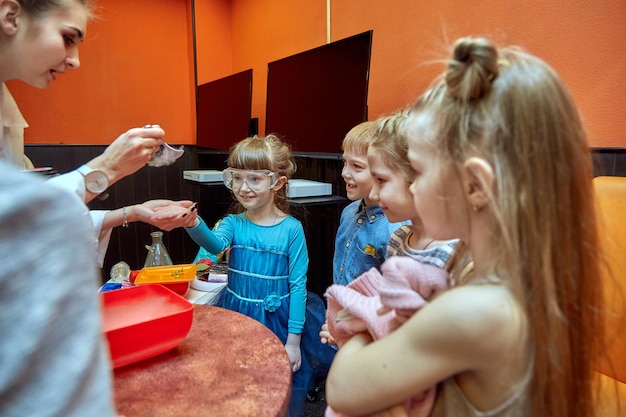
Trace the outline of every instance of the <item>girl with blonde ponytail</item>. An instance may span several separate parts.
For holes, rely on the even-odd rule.
[[[406,415],[399,403],[430,386],[438,384],[438,393],[431,416],[514,416],[589,417],[594,415],[592,397],[593,362],[598,354],[602,332],[600,268],[592,186],[592,165],[586,137],[576,105],[561,79],[544,61],[513,47],[499,49],[486,39],[464,38],[456,42],[447,70],[413,106],[405,129],[410,142],[408,156],[417,176],[410,187],[427,235],[439,240],[461,238],[456,251],[466,250],[474,263],[472,274],[453,280],[453,287],[428,304],[393,334],[371,344],[365,335],[355,336],[338,351],[327,381],[327,401],[337,411],[359,415],[392,410],[395,416]]]

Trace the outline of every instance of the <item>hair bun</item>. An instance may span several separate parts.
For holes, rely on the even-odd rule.
[[[496,48],[487,39],[466,37],[456,41],[453,51],[453,57],[450,61],[445,76],[446,85],[451,95],[463,101],[469,101],[477,99],[481,97],[489,90],[491,83],[498,75],[498,53]]]

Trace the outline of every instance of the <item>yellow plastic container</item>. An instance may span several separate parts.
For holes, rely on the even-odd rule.
[[[196,264],[180,264],[178,265],[161,266],[151,267],[145,267],[141,269],[134,281],[135,284],[139,284],[156,283],[160,284],[186,282],[191,282],[196,276]]]

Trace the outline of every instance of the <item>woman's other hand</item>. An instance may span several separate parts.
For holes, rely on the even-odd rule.
[[[166,231],[181,227],[192,227],[196,226],[198,222],[197,215],[197,203],[186,200],[181,201],[159,200],[154,200],[143,203],[150,206],[153,213],[147,222]]]

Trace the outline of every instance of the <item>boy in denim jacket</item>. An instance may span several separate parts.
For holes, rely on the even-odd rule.
[[[395,223],[390,223],[380,207],[368,198],[373,184],[373,179],[370,173],[367,155],[368,147],[375,138],[376,123],[368,121],[355,126],[347,133],[342,143],[343,161],[342,176],[346,184],[347,198],[353,201],[343,209],[336,237],[333,264],[333,284],[347,285],[363,273],[375,267],[379,270],[385,258],[386,248],[392,232],[407,222]],[[326,322],[322,327],[320,334],[322,343],[327,343],[330,336]],[[313,401],[316,397],[314,392],[319,392],[320,385],[310,392],[308,398]],[[332,344],[332,348],[336,349],[336,345]]]
[[[342,142],[343,162],[342,176],[346,184],[347,197],[354,202],[346,206],[342,212],[336,238],[333,265],[333,284],[346,285],[363,273],[373,267],[379,269],[384,259],[387,244],[391,235],[397,228],[406,223],[389,223],[386,216],[376,203],[372,202],[369,197],[373,182],[369,169],[367,154],[368,147],[375,137],[375,122],[367,121],[356,126],[349,131]]]

